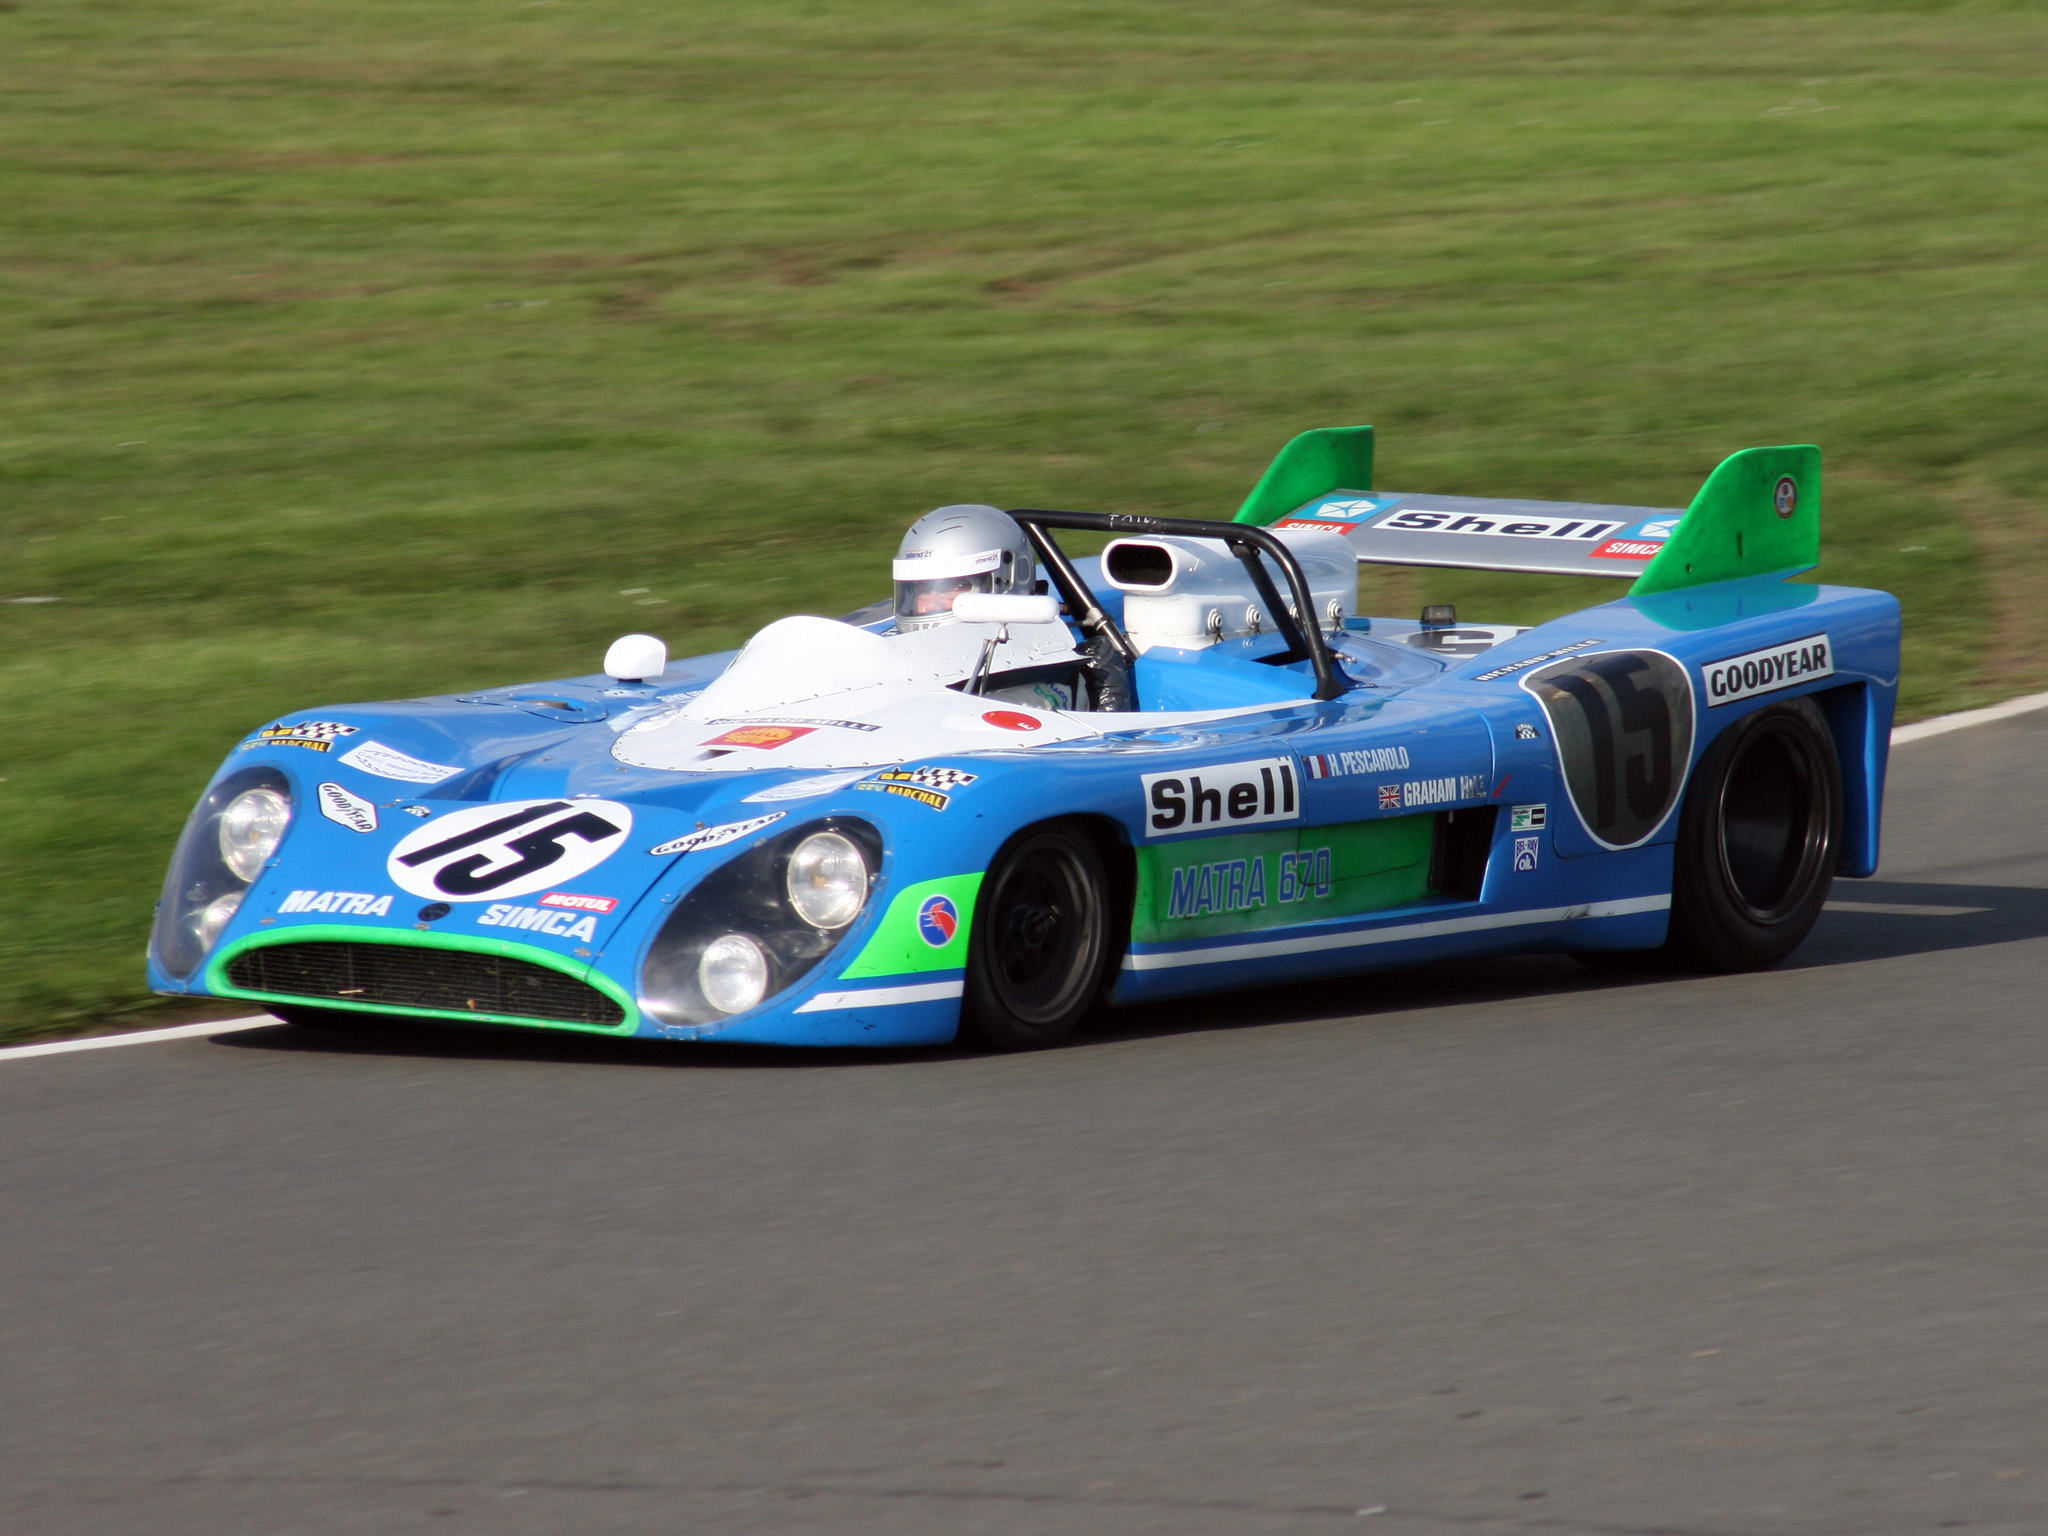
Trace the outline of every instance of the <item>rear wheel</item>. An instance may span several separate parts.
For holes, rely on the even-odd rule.
[[[1824,717],[1811,700],[1802,698],[1756,711],[1723,731],[1704,755],[1685,799],[1677,842],[1670,932],[1664,952],[1671,963],[1694,970],[1741,971],[1772,966],[1796,948],[1816,921],[1831,887],[1841,833],[1842,789],[1838,758]]]
[[[1093,1004],[1109,948],[1109,903],[1103,860],[1092,839],[1079,830],[1055,823],[1029,830],[1005,846],[991,866],[976,903],[962,1019],[962,1036],[983,1045],[1006,1050],[1040,1049],[1063,1041]]]

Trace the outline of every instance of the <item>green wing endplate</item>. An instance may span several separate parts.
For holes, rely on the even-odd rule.
[[[1813,568],[1820,561],[1821,457],[1818,447],[1800,445],[1744,449],[1728,457],[1713,471],[1662,548],[1630,590],[1630,596],[1642,596],[1739,578],[1773,574],[1790,575]]]
[[[1373,427],[1361,426],[1313,429],[1300,433],[1282,448],[1234,517],[1235,522],[1264,526],[1281,518],[1313,499],[1337,490],[1368,491],[1372,485],[1373,455]]]

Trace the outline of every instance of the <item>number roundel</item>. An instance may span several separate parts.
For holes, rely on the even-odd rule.
[[[1667,819],[1678,802],[1690,766],[1694,731],[1694,693],[1684,665],[1661,651],[1625,650],[1577,656],[1532,673],[1521,683],[1541,704],[1550,722],[1570,801],[1589,833],[1603,846],[1616,849],[1636,846],[1648,840]]]
[[[599,799],[505,801],[479,805],[440,817],[413,830],[390,851],[386,872],[401,889],[418,896],[452,902],[501,900],[561,884],[599,865],[623,844],[633,825],[632,810],[623,804]]]

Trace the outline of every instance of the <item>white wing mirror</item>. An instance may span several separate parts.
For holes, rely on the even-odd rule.
[[[1059,614],[1059,600],[1052,595],[1002,594],[968,592],[956,597],[952,611],[963,622],[1001,624],[1045,624],[1055,622]]]
[[[629,634],[613,642],[604,658],[603,671],[616,680],[647,682],[658,678],[666,671],[667,655],[665,643],[659,638],[644,634]]]

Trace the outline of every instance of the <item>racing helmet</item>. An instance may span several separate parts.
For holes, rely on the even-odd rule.
[[[1020,525],[993,505],[959,504],[941,507],[922,516],[906,532],[893,563],[897,627],[906,632],[953,621],[952,605],[961,592],[1031,593],[1037,576],[1032,548]]]

